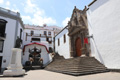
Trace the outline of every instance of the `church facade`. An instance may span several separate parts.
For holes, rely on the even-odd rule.
[[[87,10],[86,6],[84,10],[80,10],[75,7],[73,11],[73,13],[69,22],[68,21],[68,25],[59,33],[57,33],[59,34],[55,36],[55,52],[57,52],[58,53],[66,58],[75,57],[79,57],[85,55],[83,56],[88,56],[90,55],[88,39],[88,30],[87,19],[86,10]]]
[[[73,11],[73,13],[69,22],[68,23],[68,24],[59,34],[55,36],[55,52],[58,53],[66,58],[76,57],[80,56],[82,57],[83,55],[86,56],[94,57],[103,64],[109,69],[120,69],[120,54],[119,56],[120,51],[119,47],[120,43],[120,34],[120,29],[119,25],[120,25],[119,21],[120,15],[119,17],[120,11],[119,12],[120,5],[119,7],[120,1],[118,0],[99,0],[95,0],[89,4],[88,7],[83,10],[78,10],[76,7]],[[63,42],[66,40],[66,43]],[[67,36],[64,36],[65,35]]]

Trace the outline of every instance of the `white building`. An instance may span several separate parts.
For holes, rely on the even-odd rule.
[[[60,53],[58,54],[65,57],[63,58],[70,58],[70,54],[68,53],[70,53],[70,49],[69,44],[70,43],[69,40],[68,31],[67,27],[63,28],[55,37],[55,52],[58,53]]]
[[[96,58],[107,67],[109,68],[116,69],[120,69],[120,7],[119,3],[120,5],[120,0],[95,0],[89,5],[88,9],[89,8],[87,12],[88,22],[89,31],[89,35],[92,36],[93,34],[93,38],[90,38],[91,52],[92,56],[96,56],[94,57]]]
[[[1,69],[3,70],[8,66],[10,59],[12,50],[11,52],[11,49],[15,47],[16,43],[16,41],[19,37],[20,42],[22,42],[23,34],[23,32],[24,26],[19,13],[14,12],[3,8],[0,8],[0,71]]]
[[[25,65],[25,62],[28,61],[29,61],[29,49],[34,49],[32,48],[37,47],[37,49],[41,49],[40,48],[42,49],[41,56],[42,59],[43,57],[43,64],[45,65],[51,61],[51,58],[49,53],[53,52],[54,44],[54,37],[61,29],[60,27],[52,26],[48,26],[45,24],[42,26],[29,25],[25,25],[24,34],[23,45],[25,46],[35,42],[36,43],[29,46],[28,45],[28,49],[27,46],[24,53],[23,52],[24,56],[23,54],[23,60],[22,58],[23,62],[23,65]],[[37,44],[41,44],[42,45],[37,45]],[[42,46],[43,45],[45,46]]]

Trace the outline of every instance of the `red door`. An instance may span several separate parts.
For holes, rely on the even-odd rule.
[[[81,56],[81,39],[79,38],[77,38],[75,44],[76,50],[76,54],[78,57]]]

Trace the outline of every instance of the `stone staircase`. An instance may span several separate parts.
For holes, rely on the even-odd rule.
[[[58,57],[55,57],[54,61],[48,65],[45,69],[51,71],[62,73],[68,74],[76,76],[82,75],[95,73],[106,72],[108,71],[106,67],[93,57],[79,57],[75,58],[65,59],[60,56],[56,56]]]

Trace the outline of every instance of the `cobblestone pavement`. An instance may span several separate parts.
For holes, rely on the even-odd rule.
[[[47,71],[45,70],[33,70],[26,72],[26,75],[22,77],[2,77],[2,75],[0,75],[0,80],[120,80],[120,73],[114,72],[101,73],[97,74],[85,75],[76,77],[76,76],[67,75],[59,73]]]

